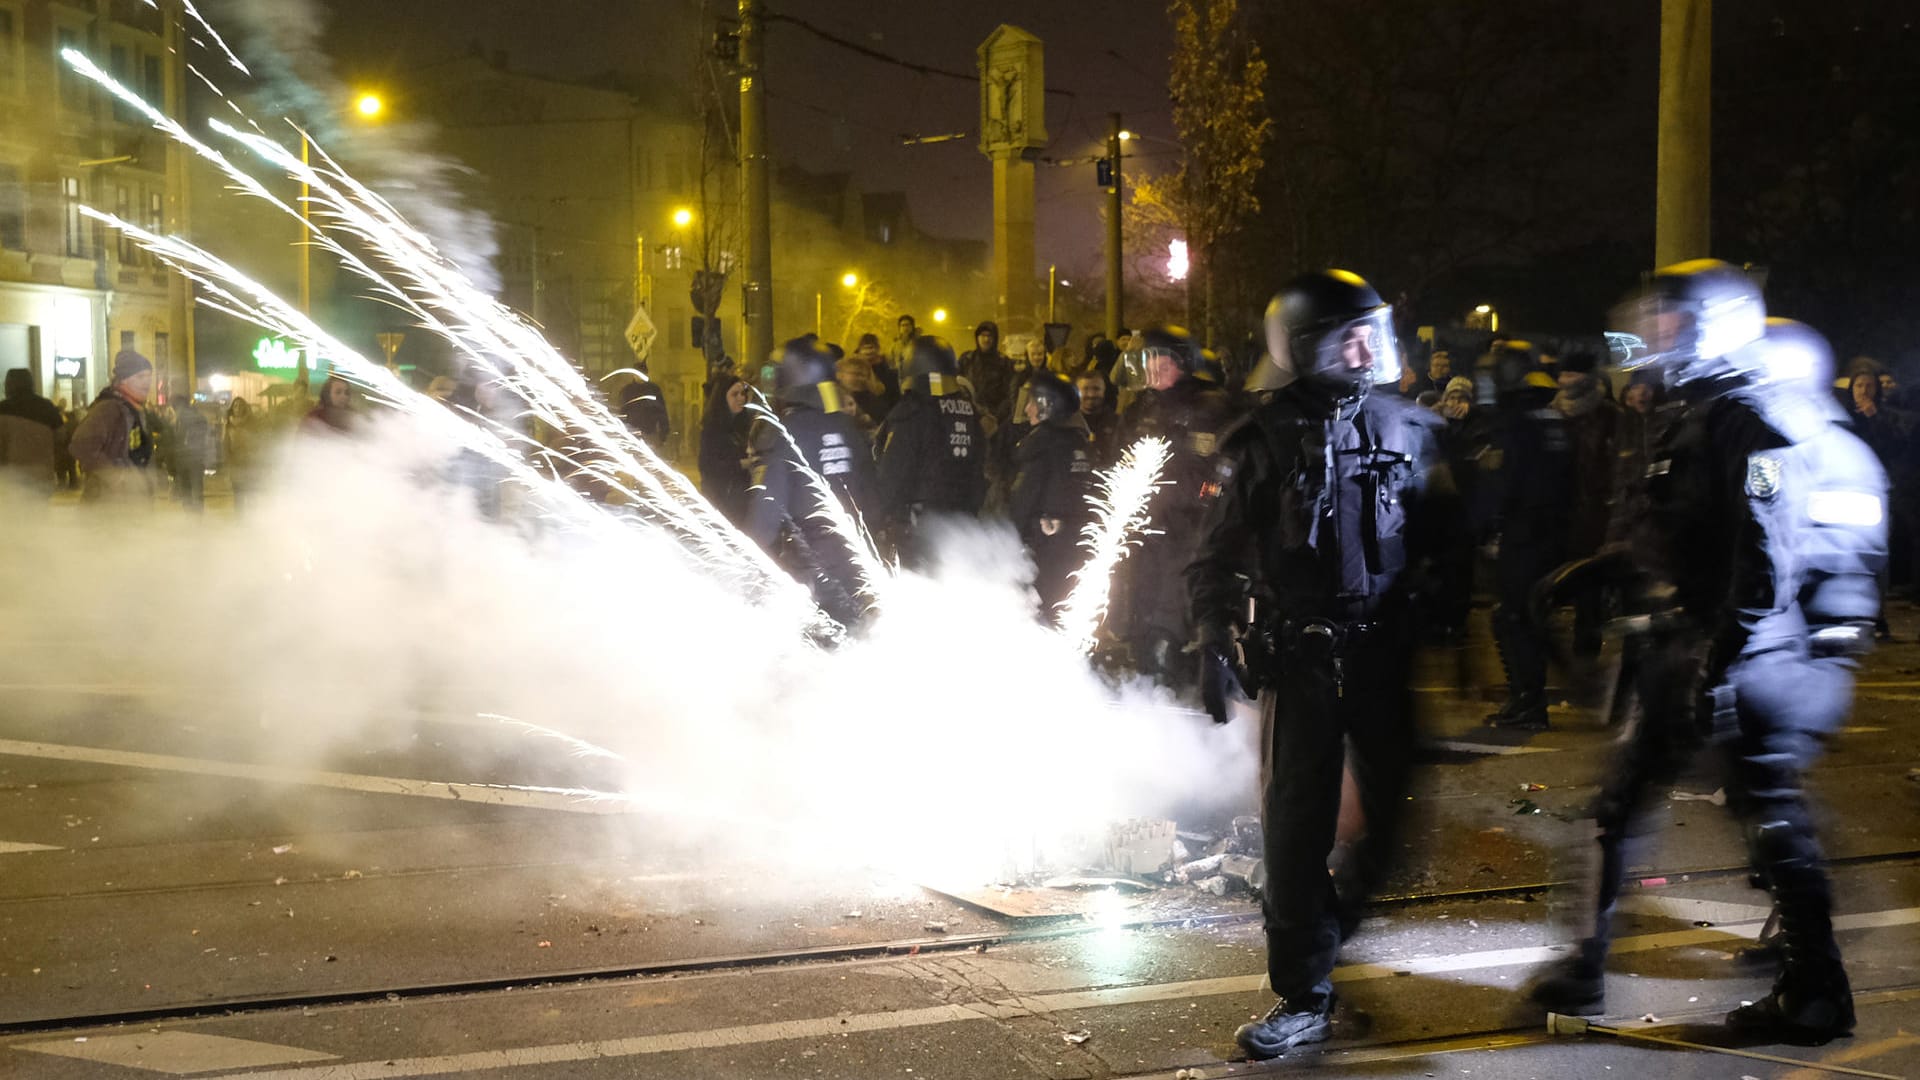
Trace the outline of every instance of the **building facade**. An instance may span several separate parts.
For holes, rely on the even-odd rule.
[[[0,0],[0,368],[28,367],[44,395],[79,407],[106,385],[114,352],[129,347],[149,356],[164,376],[184,371],[187,357],[171,315],[167,271],[148,255],[79,212],[85,204],[157,230],[166,226],[170,196],[164,139],[133,112],[113,102],[59,59],[63,49],[77,49],[156,104],[163,101],[171,70],[158,11],[137,0]]]

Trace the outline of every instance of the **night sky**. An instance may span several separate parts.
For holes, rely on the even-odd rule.
[[[932,146],[900,146],[901,134],[977,133],[978,84],[906,70],[844,50],[793,26],[775,24],[768,38],[770,120],[775,156],[818,171],[851,170],[865,191],[906,190],[918,225],[938,235],[989,239],[991,227],[990,171],[973,138]],[[902,4],[894,0],[778,0],[769,7],[907,61],[950,71],[972,72],[975,48],[1002,20],[1022,27],[1045,40],[1048,85],[1075,95],[1048,95],[1049,157],[1082,158],[1098,152],[1104,144],[1107,112],[1122,111],[1128,127],[1153,136],[1172,137],[1166,79],[1170,34],[1162,0],[1030,0],[998,6],[957,3]],[[486,51],[507,50],[512,68],[541,74],[586,77],[609,71],[639,77],[675,73],[702,38],[691,0],[617,4],[596,0],[323,0],[334,16],[328,42],[344,73],[378,76],[465,53],[474,42]],[[1040,256],[1068,273],[1089,273],[1098,265],[1100,196],[1091,165],[1041,169],[1038,196]],[[1141,166],[1170,167],[1169,146],[1147,142]],[[731,13],[735,5],[717,2],[713,10]]]

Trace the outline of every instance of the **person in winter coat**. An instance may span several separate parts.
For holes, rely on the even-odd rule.
[[[1087,496],[1093,473],[1091,435],[1079,408],[1079,396],[1071,380],[1048,370],[1032,375],[1027,405],[1028,433],[1016,449],[1014,480],[1009,502],[1009,516],[1036,563],[1035,587],[1043,614],[1050,615],[1069,592],[1072,574],[1079,564],[1079,536],[1089,517]]]
[[[31,371],[25,367],[7,371],[5,379],[5,400],[0,402],[0,471],[25,493],[43,499],[55,489],[58,437],[65,421],[58,408],[35,392]]]
[[[73,434],[70,450],[84,474],[82,501],[92,503],[114,503],[150,506],[154,490],[151,466],[157,444],[144,405],[153,388],[152,363],[133,350],[124,350],[115,356],[112,383],[102,391]]]
[[[975,404],[984,418],[991,418],[993,428],[1013,420],[1014,366],[1011,360],[999,351],[1000,332],[996,323],[987,321],[980,323],[975,332],[975,348],[959,357],[959,375],[971,386]]]
[[[723,374],[710,383],[701,428],[699,456],[700,488],[703,495],[731,521],[740,522],[746,510],[749,475],[745,464],[748,454],[745,413],[749,392],[747,384],[736,375]]]

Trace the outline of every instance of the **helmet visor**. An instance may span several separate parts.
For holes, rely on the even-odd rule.
[[[1296,367],[1304,367],[1315,377],[1324,381],[1358,388],[1373,383],[1398,382],[1402,369],[1390,305],[1383,305],[1377,309],[1317,333],[1296,336],[1291,343],[1292,359]]]
[[[1691,341],[1692,312],[1658,295],[1649,294],[1632,298],[1614,307],[1609,314],[1607,336],[1617,366],[1626,371],[1685,358],[1681,355]]]

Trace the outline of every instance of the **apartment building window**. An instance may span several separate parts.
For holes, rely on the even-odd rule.
[[[19,169],[11,165],[0,165],[0,249],[25,250],[26,192]]]
[[[133,190],[125,185],[116,187],[115,214],[120,220],[132,223],[134,210]],[[118,240],[119,260],[123,266],[129,267],[138,266],[140,259],[140,248],[125,232],[121,232]]]
[[[90,222],[81,212],[82,199],[80,178],[74,176],[63,176],[61,180],[63,203],[63,216],[66,254],[71,257],[85,257],[91,253],[87,241],[87,228]]]
[[[165,81],[162,60],[159,56],[149,54],[143,57],[144,95],[146,100],[157,108],[166,109]]]
[[[149,191],[148,195],[146,228],[157,235],[163,231],[164,223],[164,199],[162,191]]]
[[[11,95],[18,91],[19,62],[18,55],[21,43],[21,15],[16,9],[0,6],[0,94]]]
[[[115,44],[110,49],[109,70],[115,79],[124,85],[132,87],[136,72],[134,68],[135,56],[127,46]],[[138,112],[115,96],[112,105],[114,120],[123,123],[134,123],[139,121]]]
[[[85,112],[88,108],[88,85],[84,77],[70,67],[60,54],[69,49],[84,52],[83,32],[73,27],[61,27],[56,30],[56,54],[54,59],[57,75],[58,92],[61,105],[70,111]]]

